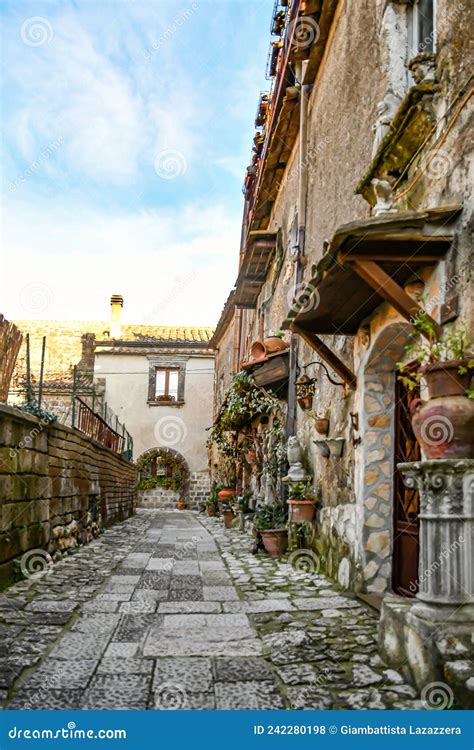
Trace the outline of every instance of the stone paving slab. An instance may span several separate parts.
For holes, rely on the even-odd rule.
[[[377,653],[375,614],[323,575],[294,570],[286,560],[273,561],[264,554],[252,555],[253,539],[235,529],[225,530],[221,520],[189,512],[141,510],[136,516],[105,531],[100,538],[54,565],[45,577],[20,581],[0,596],[0,707],[25,709],[234,710],[257,709],[386,708],[405,709],[422,707],[414,689],[396,672],[387,668]]]

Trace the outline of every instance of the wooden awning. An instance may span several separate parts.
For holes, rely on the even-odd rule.
[[[422,310],[419,304],[403,290],[404,284],[418,276],[422,281],[422,272],[425,267],[434,265],[446,255],[453,238],[453,220],[462,207],[459,205],[432,210],[395,214],[385,214],[360,222],[354,222],[340,227],[336,232],[325,256],[313,269],[313,275],[306,288],[289,312],[282,328],[290,328],[304,337],[348,384],[354,387],[355,378],[319,338],[318,335],[355,335],[361,325],[383,301],[387,301],[409,321]]]
[[[249,232],[244,253],[241,260],[241,264],[236,284],[235,304],[248,306],[254,305],[265,280],[275,251],[277,239],[277,232],[273,232],[256,230]]]

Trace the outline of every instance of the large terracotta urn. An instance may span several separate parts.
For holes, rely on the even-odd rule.
[[[413,431],[418,441],[428,459],[437,459],[474,458],[474,400],[468,398],[466,394],[473,372],[467,369],[468,360],[453,360],[448,362],[438,362],[427,366],[422,369],[423,376],[426,381],[430,398],[426,402],[419,399],[414,400],[411,405]],[[459,372],[459,368],[468,370],[465,372]]]

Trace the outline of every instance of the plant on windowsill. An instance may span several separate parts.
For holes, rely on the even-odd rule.
[[[272,558],[279,558],[284,554],[288,546],[287,517],[286,509],[280,505],[273,505],[260,508],[254,515],[254,527],[258,534],[261,536],[265,549]]]
[[[302,482],[297,484],[291,485],[290,492],[290,496],[288,500],[289,510],[289,520],[297,522],[312,521],[314,517],[317,498],[311,487],[310,482]]]
[[[406,347],[408,354],[415,358],[418,366],[397,363],[400,371],[399,378],[410,391],[424,382],[427,386],[429,398],[426,402],[416,398],[410,405],[412,416],[412,426],[418,441],[428,459],[447,458],[474,458],[474,389],[470,386],[474,372],[474,356],[467,341],[465,328],[462,324],[439,337],[433,322],[426,313],[421,313],[413,323],[415,330],[413,337],[422,332],[428,339],[427,344],[412,339]]]

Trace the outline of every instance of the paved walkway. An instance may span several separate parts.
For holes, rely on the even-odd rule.
[[[141,511],[135,517],[106,531],[100,538],[37,577],[33,576],[7,590],[0,599],[0,699],[4,708],[39,709],[226,709],[421,708],[414,691],[399,675],[382,664],[376,648],[376,618],[365,606],[341,591],[325,576],[300,570],[298,558],[290,564],[251,554],[252,540],[237,531],[224,531],[221,521],[186,512]]]

